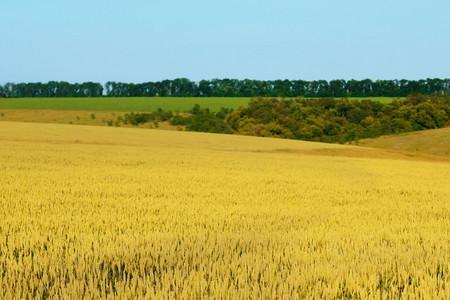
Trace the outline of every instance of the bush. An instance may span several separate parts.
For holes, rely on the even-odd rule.
[[[267,99],[255,99],[247,107],[228,113],[225,119],[229,127],[235,132],[247,135],[270,136],[339,143],[351,141],[363,138],[374,137],[382,135],[445,127],[450,121],[450,98],[442,96],[430,96],[414,95],[405,100],[385,104],[368,100],[360,101],[353,101],[337,99],[306,99],[289,100]]]
[[[344,99],[296,99],[290,100],[261,98],[252,100],[247,107],[241,108],[235,111],[223,108],[218,112],[212,112],[208,109],[202,109],[197,103],[189,113],[177,114],[160,109],[152,113],[130,113],[124,115],[123,120],[124,124],[138,125],[150,122],[157,128],[159,121],[169,121],[171,125],[182,126],[191,131],[222,133],[236,133],[246,135],[288,138],[316,141],[342,143],[389,134],[393,134],[449,126],[450,122],[450,98],[446,96],[430,96],[414,95],[403,101],[396,101],[385,104],[368,100],[360,101],[351,101]]]

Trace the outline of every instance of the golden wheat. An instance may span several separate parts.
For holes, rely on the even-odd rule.
[[[260,138],[101,127],[0,123],[0,299],[7,299],[248,299],[392,299],[397,298],[450,299],[450,163],[350,156],[357,147],[339,146]]]

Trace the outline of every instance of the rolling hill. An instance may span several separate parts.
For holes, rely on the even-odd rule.
[[[59,110],[89,111],[126,112],[145,112],[154,111],[161,107],[163,110],[180,111],[190,111],[196,103],[204,108],[208,108],[213,111],[217,111],[223,108],[230,108],[235,109],[247,105],[251,98],[235,97],[112,97],[96,97],[92,98],[0,98],[0,110]],[[382,97],[362,98],[351,98],[356,101],[368,99],[385,103],[403,98]]]
[[[446,157],[450,157],[450,128],[441,128],[443,129],[428,130],[398,135],[384,136],[373,139],[362,140],[358,142],[359,145],[364,146],[383,149],[388,149],[412,153]]]
[[[445,275],[450,267],[450,186],[449,162],[417,160],[412,156],[390,150],[255,137],[127,128],[29,123],[0,122],[0,267],[0,298],[6,299],[19,293],[22,298],[72,298],[163,299],[169,298],[190,299],[308,299],[312,298],[335,299],[361,298],[365,299],[432,298],[436,295],[446,299],[450,298],[450,277]]]

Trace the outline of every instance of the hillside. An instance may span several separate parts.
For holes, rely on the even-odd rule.
[[[379,159],[443,161],[441,157],[428,156],[418,152],[414,153],[399,151],[393,151],[388,147],[384,149],[378,149],[370,146],[366,147],[292,140],[277,138],[267,138],[236,135],[208,134],[204,133],[175,131],[170,127],[170,131],[160,130],[141,131],[135,128],[98,128],[90,126],[84,126],[56,124],[45,124],[48,123],[59,123],[49,119],[56,114],[47,114],[48,120],[44,123],[39,123],[39,119],[25,123],[4,121],[0,122],[0,139],[11,140],[27,140],[37,142],[51,137],[52,142],[72,143],[74,139],[77,144],[114,145],[124,145],[128,146],[135,145],[173,148],[174,146],[187,148],[193,151],[199,146],[227,152],[232,151],[239,153],[266,153],[303,156],[307,155],[339,157]],[[87,115],[79,122],[101,122],[98,118],[91,120]],[[43,134],[35,133],[36,129],[41,129],[48,134],[45,139]],[[68,137],[75,136],[73,140]]]
[[[164,299],[168,297],[183,299],[269,299],[278,294],[283,299],[323,298],[328,299],[358,298],[371,299],[418,298],[450,297],[450,277],[444,276],[449,268],[450,254],[449,226],[450,170],[449,163],[418,161],[389,150],[242,136],[125,128],[0,122],[0,263],[3,271],[0,277],[0,298],[5,299],[17,292],[24,298],[71,298]],[[27,282],[18,288],[17,282]]]
[[[358,142],[358,145],[383,149],[389,149],[403,151],[418,154],[425,154],[437,156],[450,157],[450,128],[441,128],[443,129],[428,130],[404,134],[379,137],[380,138],[362,140]]]
[[[155,111],[160,108],[164,110],[179,111],[183,112],[191,110],[194,105],[197,104],[212,111],[218,111],[222,108],[227,108],[236,109],[249,103],[251,97],[94,97],[90,98],[86,97],[81,97],[77,98],[0,98],[0,112],[3,110],[46,110],[63,111],[108,112],[144,112]],[[364,100],[371,100],[383,103],[387,103],[405,98],[383,97],[354,97],[348,99],[357,101]]]
[[[96,112],[100,111],[113,112],[145,112],[154,111],[160,108],[164,110],[179,111],[190,111],[194,105],[198,104],[213,111],[219,111],[222,107],[229,108],[237,108],[250,102],[250,97],[245,98],[233,97],[136,97],[118,97],[114,98],[102,97],[95,97],[91,98],[85,97],[79,98],[0,98],[0,110],[36,110],[79,111]]]

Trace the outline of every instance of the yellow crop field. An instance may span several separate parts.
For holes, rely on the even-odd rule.
[[[405,151],[425,154],[443,157],[450,157],[450,127],[446,127],[448,128],[434,129],[402,134],[400,135],[383,136],[376,138],[358,141],[360,145],[384,149],[393,149],[401,151]]]
[[[0,122],[0,299],[369,299],[450,299],[450,162],[434,160],[420,160],[383,150],[275,139],[169,131],[67,125]]]

